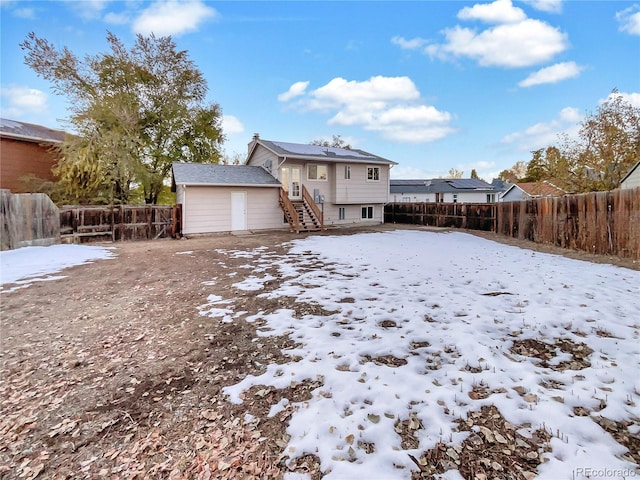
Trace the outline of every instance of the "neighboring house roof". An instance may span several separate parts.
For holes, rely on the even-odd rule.
[[[33,142],[38,142],[61,143],[64,139],[66,134],[64,131],[52,129],[39,125],[0,118],[0,136],[10,138]]]
[[[531,197],[547,197],[562,196],[566,194],[567,192],[547,181],[543,181],[541,182],[527,182],[514,184],[504,192],[503,197],[507,195],[508,192],[515,188],[520,189]]]
[[[495,187],[482,180],[469,178],[464,179],[438,179],[410,180],[394,179],[390,180],[390,193],[419,193],[423,194],[434,193],[461,193],[484,192],[495,192]]]
[[[494,187],[497,193],[498,192],[504,192],[510,188],[512,184],[506,181],[499,179],[493,179],[491,183]]]
[[[627,173],[621,180],[620,183],[622,183],[626,180],[633,174],[635,170],[639,168],[640,164],[640,159]]]
[[[174,162],[172,165],[173,176],[172,185],[172,190],[177,185],[200,186],[258,186],[279,187],[281,183],[263,168],[258,166],[234,165],[205,164],[199,163],[184,163]]]
[[[291,159],[308,160],[328,162],[341,162],[396,165],[398,163],[359,149],[348,149],[315,145],[273,141],[261,139],[256,135],[250,149],[248,158],[250,158],[257,145],[261,145],[283,159]]]

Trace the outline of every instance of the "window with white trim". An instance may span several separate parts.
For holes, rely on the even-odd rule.
[[[345,207],[339,207],[338,210],[338,214],[339,220],[345,220],[346,216],[346,211]]]
[[[380,179],[380,167],[374,166],[368,166],[367,169],[367,181],[379,181]]]
[[[458,195],[457,194],[453,194],[453,203],[457,203],[458,197]]]
[[[349,165],[345,165],[344,168],[344,179],[349,180],[347,179],[351,179],[351,166]]]
[[[317,164],[309,164],[307,167],[307,180],[322,181],[326,181],[328,176],[327,165]]]
[[[361,218],[364,219],[373,219],[374,217],[374,207],[372,206],[362,206],[361,213]]]

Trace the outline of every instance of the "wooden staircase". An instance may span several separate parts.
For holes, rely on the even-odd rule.
[[[284,189],[280,188],[280,197],[279,202],[286,219],[290,226],[291,230],[297,233],[303,232],[318,231],[324,229],[323,220],[323,215],[320,209],[304,186],[302,186],[302,200],[294,202],[290,200],[287,193]]]

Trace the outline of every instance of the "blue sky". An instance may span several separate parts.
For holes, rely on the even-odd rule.
[[[558,134],[574,135],[586,114],[594,113],[614,88],[640,107],[640,1],[498,0],[492,2],[442,1],[207,2],[203,1],[23,1],[1,0],[1,117],[61,128],[68,113],[65,98],[54,95],[49,84],[24,65],[24,52],[18,47],[30,31],[82,57],[107,51],[106,34],[109,30],[131,47],[137,34],[172,35],[180,49],[186,49],[209,83],[209,100],[220,104],[224,115],[225,153],[244,155],[254,132],[266,139],[300,143],[341,135],[350,145],[398,162],[391,178],[426,178],[443,176],[453,167],[469,176],[473,168],[487,181],[520,160],[529,161],[532,151],[558,142]]]

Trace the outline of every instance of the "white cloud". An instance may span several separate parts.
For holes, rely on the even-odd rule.
[[[431,56],[447,60],[450,56],[459,57],[468,57],[475,60],[482,66],[517,67],[525,67],[542,63],[547,61],[566,49],[567,45],[566,35],[562,33],[557,29],[543,22],[532,19],[528,19],[521,22],[500,25],[477,33],[473,30],[457,26],[444,32],[448,42],[444,44],[433,44],[426,47],[425,52]]]
[[[535,9],[549,13],[561,13],[563,0],[524,0],[524,2],[530,5]]]
[[[0,0],[0,7],[8,9],[14,17],[26,19],[35,19],[35,9],[30,7],[17,7],[21,4],[16,0]]]
[[[18,119],[22,119],[26,116],[33,113],[45,113],[48,109],[47,98],[47,94],[39,90],[27,87],[27,86],[12,85],[0,88],[0,95],[2,98],[2,114],[6,117]]]
[[[400,36],[394,36],[391,40],[392,44],[400,46],[403,49],[411,50],[412,49],[419,49],[428,43],[428,40],[418,37],[411,39],[406,39]]]
[[[613,99],[613,97],[619,96],[636,108],[640,108],[640,93],[634,92],[630,93],[620,92],[614,93],[612,92],[608,97],[599,101],[600,104],[604,103],[605,101]]]
[[[243,133],[245,130],[245,128],[241,121],[237,117],[230,115],[223,115],[222,123],[223,129],[224,134],[234,134]]]
[[[127,13],[118,13],[108,12],[104,17],[104,22],[115,25],[124,25],[129,23],[130,19]]]
[[[411,79],[407,77],[390,77],[376,76],[364,81],[349,81],[342,78],[335,78],[325,85],[306,94],[295,105],[304,110],[335,112],[328,121],[328,125],[358,126],[367,131],[374,131],[390,141],[415,143],[430,142],[443,138],[456,130],[450,125],[453,117],[450,113],[438,111],[435,107],[424,104],[420,97],[420,93]]]
[[[94,19],[99,18],[102,12],[106,7],[110,0],[85,0],[81,1],[73,0],[64,0],[67,5],[80,17],[86,19]]]
[[[575,137],[583,117],[576,108],[570,107],[566,107],[560,111],[556,119],[546,123],[542,122],[535,124],[520,132],[514,132],[502,138],[501,143],[516,146],[517,150],[529,152],[552,145],[557,144],[559,135],[566,134],[570,137]]]
[[[294,98],[305,94],[306,89],[310,82],[308,81],[301,81],[293,83],[288,91],[281,94],[277,97],[279,101],[286,102]]]
[[[407,166],[397,165],[392,168],[390,172],[390,177],[393,179],[427,179],[436,178],[444,175],[444,172],[440,172],[422,169],[422,168]]]
[[[585,69],[574,62],[562,62],[542,69],[529,75],[526,79],[518,83],[518,86],[523,87],[529,87],[542,84],[557,83],[564,80],[577,77]]]
[[[509,23],[516,23],[524,21],[527,17],[522,9],[513,6],[511,0],[497,0],[492,3],[486,4],[477,4],[471,7],[465,7],[457,15],[460,20],[479,20],[486,23],[498,24]]]
[[[626,9],[616,13],[616,18],[620,24],[619,30],[626,32],[632,35],[640,35],[640,5],[636,4]]]
[[[133,31],[144,35],[154,34],[159,36],[174,35],[178,35],[191,32],[196,31],[201,23],[208,19],[218,17],[218,12],[214,9],[206,5],[201,0],[172,0],[162,1],[158,0],[145,9],[133,23]]]
[[[35,11],[33,8],[17,8],[12,12],[15,17],[26,19],[34,19],[36,18]]]
[[[565,50],[568,45],[567,35],[556,28],[542,21],[528,18],[521,9],[513,6],[510,0],[497,0],[492,3],[463,8],[457,16],[462,20],[479,20],[498,25],[479,31],[459,25],[443,30],[446,40],[443,44],[434,43],[426,46],[424,51],[427,55],[444,60],[459,57],[466,57],[477,61],[480,66],[493,66],[514,68],[531,66],[549,61],[557,54]]]

